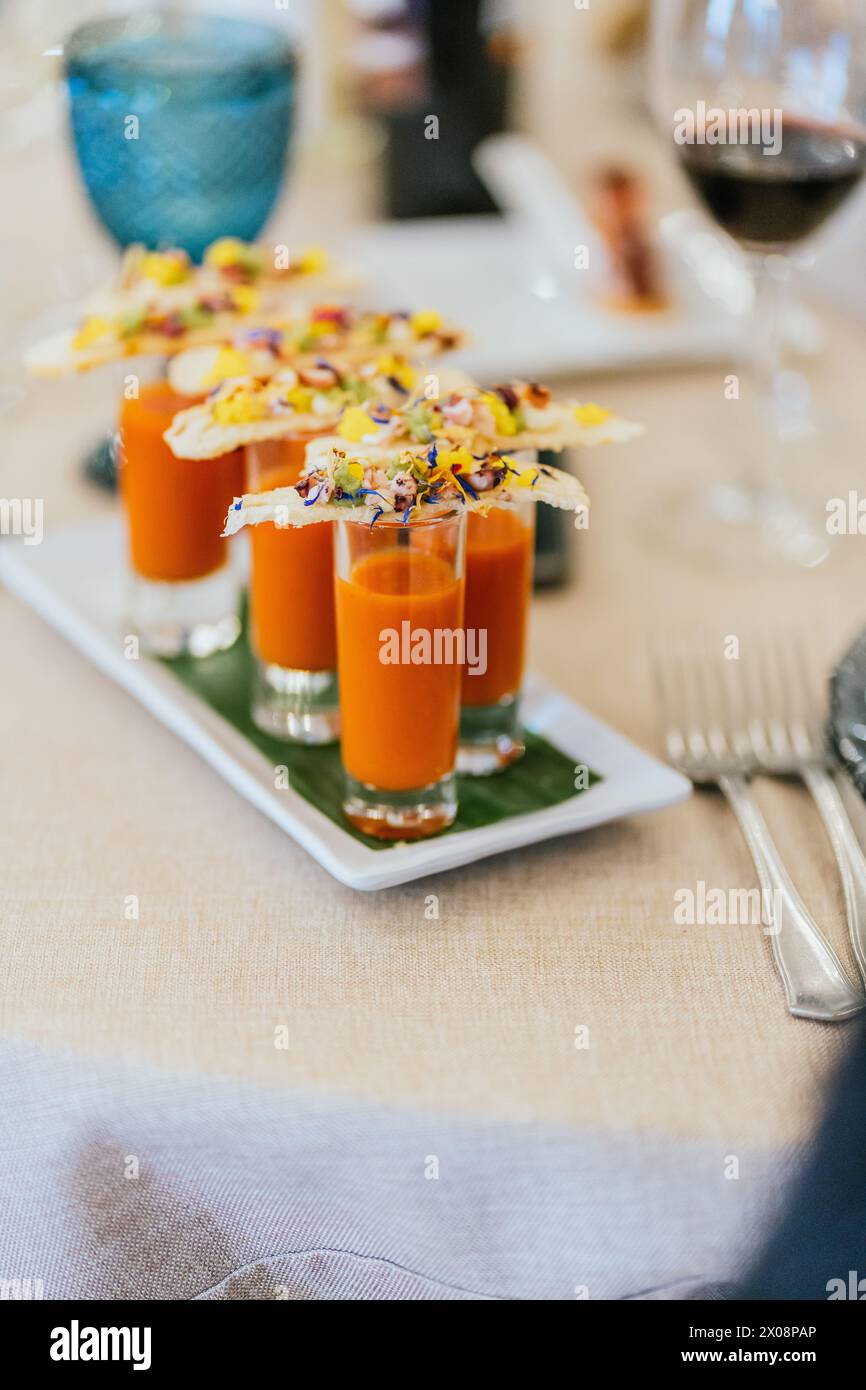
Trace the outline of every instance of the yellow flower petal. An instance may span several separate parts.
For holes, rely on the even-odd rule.
[[[493,416],[497,434],[505,437],[517,434],[517,427],[516,422],[508,407],[502,399],[494,393],[484,391],[479,398],[489,409]]]
[[[223,268],[237,264],[243,261],[250,249],[249,245],[239,238],[223,237],[212,243],[207,249],[204,256],[204,263],[215,268]]]
[[[310,388],[298,385],[285,392],[281,397],[299,413],[309,413],[312,404],[313,392]]]
[[[416,374],[405,360],[390,355],[378,359],[375,365],[376,372],[380,375],[393,378],[405,389],[411,391],[415,383]]]
[[[438,466],[448,469],[458,468],[467,471],[473,471],[475,467],[475,461],[472,454],[464,445],[452,450],[437,451],[437,462]]]
[[[322,247],[312,246],[305,249],[298,258],[297,267],[301,274],[309,274],[320,273],[326,268],[328,259],[326,251]]]
[[[528,468],[517,474],[516,476],[512,475],[510,481],[516,486],[523,488],[531,488],[539,475],[537,469],[533,468]]]
[[[349,406],[342,415],[338,429],[338,433],[341,437],[349,442],[358,443],[367,435],[374,432],[377,427],[366,411],[361,406]]]
[[[249,358],[242,351],[229,347],[220,347],[215,357],[213,366],[202,379],[202,386],[216,385],[230,377],[248,376],[250,368]]]
[[[181,253],[169,252],[165,253],[151,252],[143,256],[140,266],[141,273],[144,277],[164,286],[180,283],[188,277],[191,268],[188,259]]]
[[[83,349],[100,340],[111,335],[113,330],[111,322],[103,317],[93,316],[87,318],[73,340],[73,349],[78,350]]]
[[[237,391],[224,399],[214,401],[213,414],[217,423],[228,425],[247,423],[264,417],[267,412],[267,403],[265,398],[247,391]]]
[[[251,286],[243,285],[235,285],[231,292],[234,305],[238,312],[242,314],[250,314],[259,306],[259,292]]]
[[[411,328],[417,337],[422,338],[438,330],[442,322],[442,317],[438,312],[430,310],[424,310],[412,314],[410,321]]]
[[[610,418],[611,412],[593,403],[575,406],[574,411],[575,417],[579,424],[590,427],[602,424]]]

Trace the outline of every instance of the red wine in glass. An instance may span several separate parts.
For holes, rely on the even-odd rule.
[[[783,118],[781,148],[777,154],[768,154],[760,143],[685,144],[677,146],[681,165],[696,193],[721,227],[744,247],[764,251],[795,244],[811,234],[838,208],[866,172],[866,142],[861,135],[846,128]]]

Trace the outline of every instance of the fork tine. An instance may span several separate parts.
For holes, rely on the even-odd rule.
[[[747,720],[745,705],[745,683],[743,675],[743,658],[739,653],[736,657],[723,655],[719,660],[719,696],[722,706],[728,744],[732,751],[737,751],[743,748],[744,732]]]
[[[659,699],[665,745],[669,756],[676,762],[687,752],[688,741],[688,715],[683,705],[682,689],[676,678],[677,657],[675,644],[669,634],[664,634],[656,644],[651,656],[652,668]]]
[[[753,642],[753,656],[750,673],[748,736],[750,745],[756,758],[760,759],[768,754],[778,755],[784,752],[785,738],[784,722],[780,719],[778,664],[773,655],[774,636],[766,637],[756,637]]]
[[[697,772],[706,766],[709,759],[726,757],[728,750],[728,734],[718,676],[718,656],[702,637],[680,632],[657,645],[654,666],[664,716],[667,721],[667,747],[674,760],[686,758]]]
[[[726,757],[734,748],[734,728],[730,690],[731,662],[720,650],[715,640],[711,646],[705,639],[694,659],[700,689],[704,720],[713,752],[719,757]]]
[[[693,757],[704,761],[713,748],[712,719],[707,717],[710,708],[712,683],[706,680],[707,668],[702,652],[699,639],[682,637],[679,642],[674,670],[687,721],[687,745]]]
[[[793,681],[798,689],[800,698],[794,702],[795,708],[792,718],[802,725],[802,733],[815,755],[823,751],[823,707],[825,698],[824,681],[816,680],[814,670],[810,671],[806,658],[802,640],[799,636],[792,641],[789,654]]]

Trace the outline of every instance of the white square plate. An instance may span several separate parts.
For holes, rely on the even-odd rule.
[[[679,774],[642,751],[535,675],[528,680],[524,704],[524,723],[568,755],[599,772],[602,782],[558,805],[492,825],[374,851],[349,835],[292,789],[276,790],[273,765],[255,746],[175,677],[164,664],[151,659],[128,660],[123,653],[122,601],[124,550],[120,520],[113,518],[66,527],[35,547],[7,540],[0,547],[0,579],[17,595],[193,748],[240,793],[307,850],[331,875],[352,888],[368,890],[392,886],[506,851],[629,815],[672,805],[687,796],[691,785]]]

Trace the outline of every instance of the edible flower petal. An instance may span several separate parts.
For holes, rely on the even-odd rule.
[[[593,403],[588,403],[574,407],[574,415],[579,424],[589,427],[600,425],[606,422],[611,417],[611,412]]]
[[[517,423],[510,409],[500,396],[493,392],[483,392],[480,397],[480,401],[489,409],[494,421],[497,435],[507,436],[517,434]]]
[[[83,349],[112,334],[112,325],[110,321],[102,317],[96,316],[89,316],[85,321],[73,340],[73,346],[75,350]]]
[[[214,269],[225,270],[235,267],[241,267],[252,274],[260,270],[262,262],[262,253],[257,246],[234,237],[224,237],[217,240],[208,247],[204,256],[204,263]]]
[[[411,391],[415,385],[416,374],[409,364],[403,359],[392,354],[381,357],[375,362],[375,369],[378,374],[394,381],[406,391]]]
[[[344,412],[338,427],[338,433],[341,437],[349,442],[358,443],[368,435],[376,431],[377,426],[365,409],[360,406],[350,406]]]
[[[236,285],[231,291],[233,303],[238,312],[242,314],[252,313],[259,306],[259,295],[257,290],[251,286],[245,285]]]
[[[248,390],[240,389],[230,393],[224,398],[215,400],[213,404],[214,419],[221,424],[241,424],[263,418],[267,413],[267,400],[260,394],[255,394]]]
[[[144,277],[162,286],[168,286],[180,283],[187,279],[191,271],[191,265],[187,254],[179,249],[163,252],[148,252],[141,259],[140,272]]]
[[[202,379],[202,386],[211,386],[232,377],[240,377],[248,375],[250,370],[249,358],[245,353],[233,348],[221,346],[217,352],[212,368]]]
[[[302,251],[297,261],[297,267],[301,274],[309,274],[320,273],[326,268],[328,261],[327,252],[321,246],[311,246]]]
[[[304,414],[310,411],[313,400],[313,391],[309,388],[301,385],[297,385],[282,393],[280,398],[290,405],[294,410]]]
[[[442,323],[442,317],[438,312],[429,310],[415,312],[411,315],[410,322],[412,330],[418,338],[423,338],[437,331]]]

